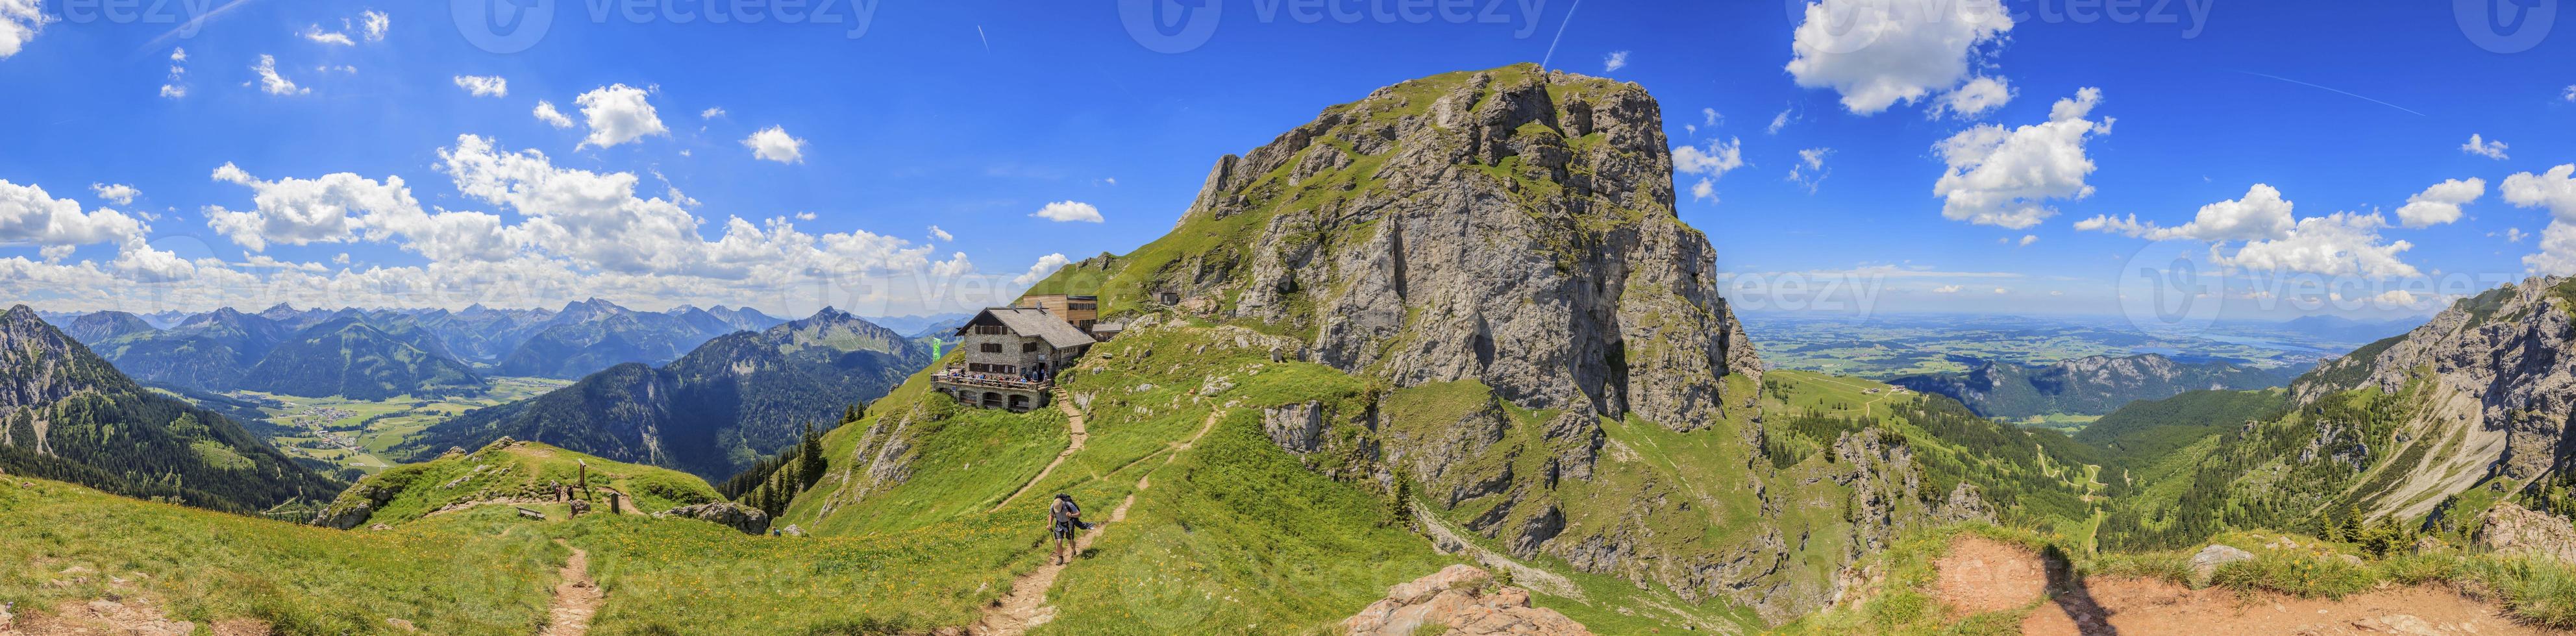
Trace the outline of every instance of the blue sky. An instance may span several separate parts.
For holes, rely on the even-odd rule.
[[[940,310],[1004,299],[1045,258],[1126,251],[1169,230],[1218,155],[1248,151],[1332,105],[1411,77],[1526,62],[1640,83],[1662,102],[1673,144],[1720,157],[1678,176],[1681,218],[1708,233],[1736,300],[1749,310],[2135,314],[2156,286],[2210,295],[2193,313],[2408,315],[2531,271],[2576,266],[2575,226],[2553,259],[2541,245],[2553,217],[2576,224],[2576,182],[2548,170],[2576,160],[2576,24],[2529,43],[2460,26],[2454,3],[2140,1],[2116,18],[2102,1],[1828,0],[1812,10],[1845,17],[1892,11],[1882,38],[1825,28],[1800,49],[1805,2],[1576,3],[1566,0],[1474,0],[1464,24],[1383,1],[1206,0],[1162,14],[1213,20],[1205,33],[1136,36],[1120,11],[1164,2],[828,4],[829,25],[784,18],[767,3],[554,0],[543,32],[476,42],[455,16],[486,1],[389,3],[187,0],[108,11],[99,0],[0,0],[0,108],[0,297],[49,309],[200,309],[214,305],[548,305],[595,295],[645,308],[721,302],[801,315],[827,303],[878,315]],[[2448,179],[2479,184],[2455,220],[2405,228],[2398,210]],[[1978,165],[1936,148],[1951,139],[2000,142],[1983,175],[2003,181],[1935,190],[1948,170],[1977,183]],[[2246,199],[2259,183],[2292,205],[2235,204],[2192,226],[2205,205]],[[2004,80],[2010,99],[1972,101],[1976,77]],[[1871,86],[1919,87],[1917,99],[1872,104]],[[458,76],[501,78],[507,94],[474,95]],[[761,24],[706,23],[709,7],[762,16]],[[2129,280],[2182,262],[2197,275]],[[560,128],[532,114],[542,100],[569,120]],[[2046,136],[2062,99],[2081,113]],[[766,160],[746,141],[775,126]],[[1780,284],[1841,289],[1821,301]],[[2078,228],[2103,214],[2141,225]],[[2340,224],[2288,222],[2351,212]],[[261,59],[294,89],[263,79]]]

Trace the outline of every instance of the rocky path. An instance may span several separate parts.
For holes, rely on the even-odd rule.
[[[1070,400],[1062,389],[1052,390],[1052,403],[1069,417],[1070,445],[1035,476],[987,512],[997,512],[1014,501],[1052,473],[1057,468],[1084,447],[1087,438],[1086,417]]]
[[[1057,608],[1047,604],[1046,595],[1068,564],[1058,564],[1050,557],[1041,567],[1014,580],[1011,593],[986,608],[984,617],[968,629],[968,634],[979,636],[1017,636],[1054,619]],[[1107,521],[1077,537],[1072,551],[1077,556],[1090,547],[1110,525],[1124,521],[1140,493],[1150,488],[1150,471],[1138,479],[1135,490],[1112,510]],[[1212,429],[1227,411],[1221,409],[1210,414],[1202,428],[1189,439],[1176,445],[1173,453],[1166,453],[1163,465],[1167,466],[1178,457],[1178,451],[1187,450]],[[1052,551],[1054,545],[1049,541],[1041,546]]]
[[[604,593],[588,575],[586,550],[571,547],[558,539],[558,544],[566,545],[571,551],[571,555],[560,571],[561,580],[556,588],[548,625],[539,636],[582,636],[588,631],[591,620],[604,602]]]

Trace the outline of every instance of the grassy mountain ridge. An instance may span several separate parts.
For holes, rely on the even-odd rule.
[[[2301,369],[2269,369],[2241,366],[2224,362],[2181,363],[2156,353],[2122,357],[2092,356],[2043,365],[2019,365],[1988,362],[1964,374],[1918,374],[1891,379],[1889,383],[1919,391],[1953,397],[1985,417],[2020,418],[2055,414],[2105,415],[2137,400],[2158,400],[2192,390],[2247,390],[2286,385]]]

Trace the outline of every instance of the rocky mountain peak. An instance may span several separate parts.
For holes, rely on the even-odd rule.
[[[1701,427],[1722,404],[1723,376],[1759,374],[1759,360],[1715,287],[1714,253],[1703,234],[1680,223],[1673,212],[1672,164],[1657,103],[1640,86],[1523,65],[1423,78],[1383,88],[1356,102],[1335,106],[1263,147],[1220,159],[1170,242],[1217,235],[1158,273],[1152,288],[1190,298],[1189,307],[1303,329],[1310,358],[1342,369],[1388,377],[1399,385],[1480,379],[1504,399],[1532,408],[1579,408],[1615,418],[1631,412],[1678,430]]]

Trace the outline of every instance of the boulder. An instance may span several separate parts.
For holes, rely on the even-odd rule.
[[[2254,555],[2244,550],[2221,544],[2211,544],[2195,554],[2190,561],[2194,585],[2205,585],[2209,583],[2218,568],[2225,563],[2254,559]]]
[[[654,518],[682,518],[702,520],[733,528],[751,535],[761,535],[767,533],[770,521],[766,513],[754,508],[730,502],[715,502],[681,507],[654,514]]]
[[[1353,636],[1410,636],[1433,626],[1441,633],[1456,636],[1478,636],[1508,634],[1571,635],[1589,636],[1590,631],[1554,610],[1530,607],[1528,591],[1514,587],[1488,587],[1492,579],[1488,572],[1468,565],[1453,565],[1425,577],[1390,587],[1387,596],[1344,622],[1345,632]]]

